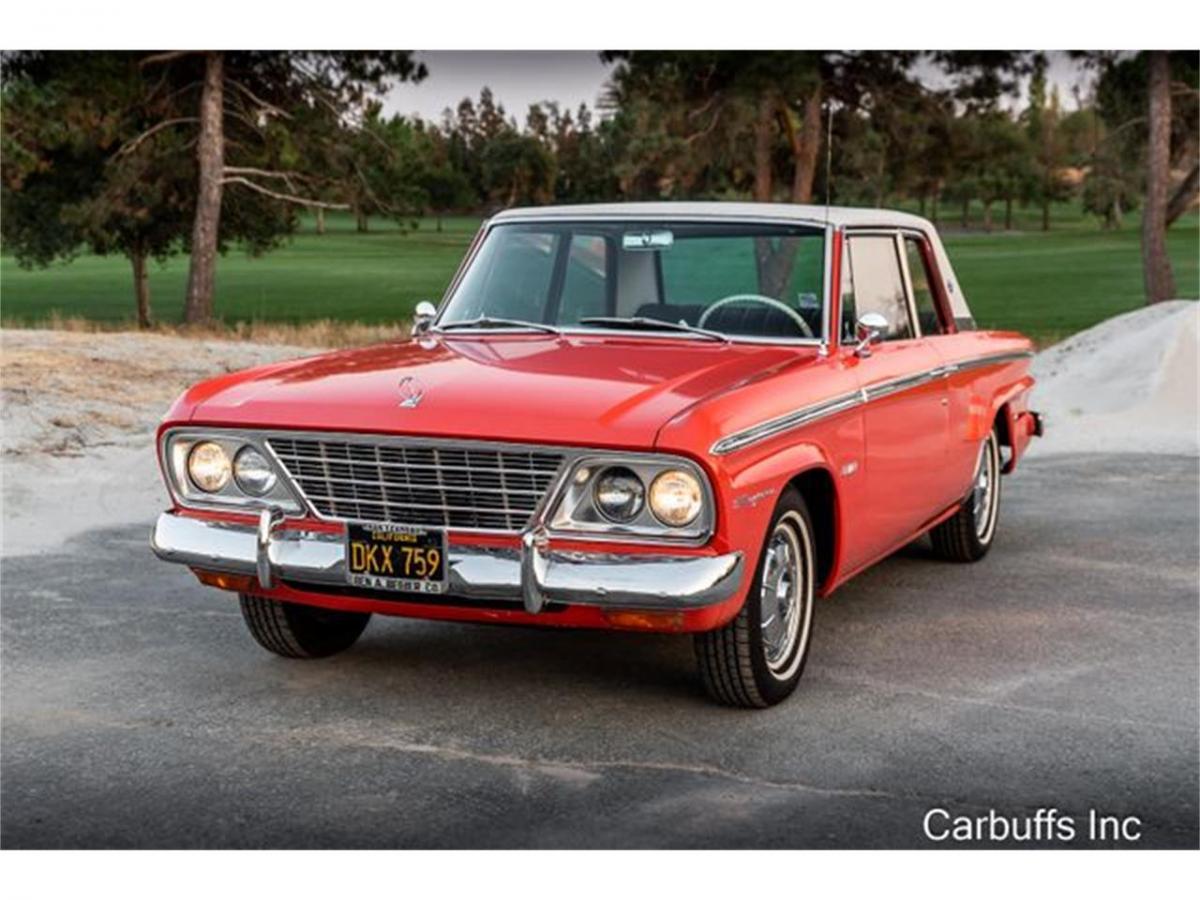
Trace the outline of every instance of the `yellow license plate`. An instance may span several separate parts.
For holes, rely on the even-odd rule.
[[[383,523],[346,523],[346,577],[349,584],[357,587],[407,593],[443,593],[446,589],[446,539],[444,530],[419,528]]]

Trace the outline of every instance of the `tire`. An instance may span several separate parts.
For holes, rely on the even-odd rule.
[[[935,554],[946,560],[956,562],[974,562],[984,558],[994,541],[997,527],[1001,494],[1001,465],[998,433],[994,428],[981,447],[975,475],[971,490],[956,513],[944,522],[931,529],[930,534]]]
[[[765,708],[783,701],[796,689],[807,660],[812,631],[812,619],[816,585],[815,576],[816,548],[811,518],[801,493],[790,487],[781,496],[764,539],[760,560],[743,606],[736,617],[722,628],[696,635],[695,645],[698,667],[704,687],[712,699],[724,705],[747,708]],[[786,601],[791,609],[790,618],[779,612]],[[779,592],[786,589],[790,599],[785,601]],[[764,628],[764,613],[776,612],[767,617],[768,625]],[[764,578],[769,589],[763,590]]]
[[[240,606],[243,618],[250,633],[262,647],[280,656],[299,659],[327,657],[347,649],[354,644],[365,628],[370,618],[370,614],[329,610],[292,603],[276,601],[252,595],[239,594]]]

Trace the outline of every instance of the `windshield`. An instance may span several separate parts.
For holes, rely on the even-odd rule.
[[[502,223],[491,228],[438,320],[437,328],[457,331],[521,327],[640,330],[682,337],[716,336],[787,340],[818,339],[822,334],[824,231],[814,228],[765,224],[711,223]]]

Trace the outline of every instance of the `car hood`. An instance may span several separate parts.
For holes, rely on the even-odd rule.
[[[190,390],[168,418],[217,425],[403,434],[616,447],[650,447],[665,422],[706,398],[814,358],[815,348],[718,343],[691,339],[617,336],[494,335],[488,336],[437,336],[346,351],[253,369],[205,382]]]

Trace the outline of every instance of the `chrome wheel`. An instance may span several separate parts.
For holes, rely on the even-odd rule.
[[[972,515],[975,525],[976,536],[981,543],[986,544],[991,538],[995,525],[997,510],[997,496],[999,485],[999,451],[994,431],[982,445],[972,492]]]
[[[811,621],[813,590],[813,551],[807,523],[795,513],[788,513],[776,523],[765,548],[759,601],[761,634],[766,664],[771,673],[781,679],[789,678],[804,655],[796,651],[805,645]]]

